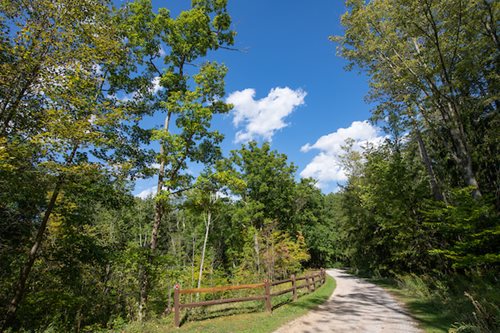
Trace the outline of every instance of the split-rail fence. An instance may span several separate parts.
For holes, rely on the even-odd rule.
[[[277,296],[292,292],[292,300],[296,301],[298,297],[297,291],[303,288],[307,288],[307,292],[312,292],[320,285],[324,284],[326,278],[325,269],[321,270],[312,274],[307,274],[301,277],[297,277],[292,274],[289,279],[274,281],[265,280],[261,283],[240,285],[220,286],[208,288],[203,288],[181,289],[180,285],[176,284],[174,288],[174,325],[180,328],[181,318],[181,310],[198,307],[230,303],[253,301],[264,301],[266,312],[272,312],[272,297]],[[180,295],[185,294],[192,294],[213,293],[238,290],[244,290],[259,289],[263,288],[263,294],[254,296],[235,298],[227,298],[194,302],[190,303],[181,303],[180,299]],[[273,293],[271,291],[272,287],[278,286],[287,283],[291,283],[292,287],[287,289],[277,291]]]

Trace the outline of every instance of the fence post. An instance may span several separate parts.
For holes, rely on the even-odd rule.
[[[291,277],[293,292],[292,290],[293,294],[292,293],[293,297],[293,301],[296,301],[297,299],[297,294],[296,283],[296,279],[295,274],[292,274]]]
[[[321,272],[322,284],[324,284],[326,280],[325,277],[326,279],[325,273],[325,269],[323,268],[321,268]]]
[[[310,283],[309,284],[309,279],[308,275],[305,275],[305,279],[307,287],[308,292],[312,291],[311,290]]]
[[[265,293],[265,299],[266,311],[268,312],[272,312],[272,307],[270,291],[270,283],[268,279],[265,279],[264,281]]]
[[[316,284],[315,280],[315,276],[313,273],[312,278],[312,290],[315,291],[316,287],[315,282]]]
[[[180,286],[179,284],[175,284],[174,289],[174,323],[175,327],[180,327]]]

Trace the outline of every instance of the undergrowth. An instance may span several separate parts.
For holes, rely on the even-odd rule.
[[[477,272],[469,272],[465,274],[437,278],[428,275],[418,276],[414,274],[397,276],[396,281],[398,289],[406,296],[405,302],[411,312],[420,312],[415,316],[420,318],[424,328],[429,332],[472,333],[493,333],[500,332],[500,285],[496,276],[485,276]]]

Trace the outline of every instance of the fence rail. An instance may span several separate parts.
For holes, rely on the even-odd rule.
[[[256,284],[248,284],[244,285],[228,286],[222,286],[206,288],[201,288],[183,289],[179,290],[179,293],[182,294],[204,293],[213,293],[223,291],[235,290],[246,289],[252,289],[259,288],[264,286],[264,283],[260,283]]]
[[[307,292],[312,292],[317,288],[317,284],[324,284],[326,277],[325,270],[321,269],[320,271],[300,277],[293,275],[288,279],[281,280],[272,282],[267,280],[261,283],[240,285],[222,286],[207,288],[201,288],[181,289],[180,285],[176,284],[174,288],[174,323],[176,327],[180,326],[181,318],[180,313],[181,309],[230,303],[264,300],[266,311],[272,312],[272,297],[278,296],[292,292],[292,300],[296,301],[298,297],[297,290],[307,288]],[[235,298],[229,298],[188,303],[181,303],[180,298],[180,294],[189,294],[214,293],[226,291],[259,289],[263,288],[263,295]],[[287,283],[291,283],[293,287],[272,293],[270,288]],[[296,283],[299,281],[306,281],[299,285]]]

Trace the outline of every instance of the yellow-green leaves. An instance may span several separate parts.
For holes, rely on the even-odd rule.
[[[156,159],[165,166],[166,177],[164,181],[169,183],[167,187],[172,189],[178,187],[177,180],[184,184],[186,177],[180,175],[187,166],[188,161],[206,163],[212,163],[220,154],[218,145],[222,139],[221,133],[210,131],[210,124],[214,114],[229,112],[230,106],[223,102],[224,90],[224,78],[228,68],[213,62],[204,62],[204,56],[211,50],[230,44],[232,40],[220,37],[225,34],[233,35],[230,31],[230,18],[226,11],[226,1],[194,1],[191,8],[182,12],[176,17],[172,17],[167,9],[161,8],[155,14],[149,1],[141,0],[128,5],[124,14],[123,27],[129,43],[140,62],[146,64],[146,69],[143,74],[144,78],[157,80],[162,90],[152,96],[151,112],[161,110],[166,112],[165,130],[152,130],[152,139],[160,142],[162,148]],[[163,57],[164,69],[156,60]]]

